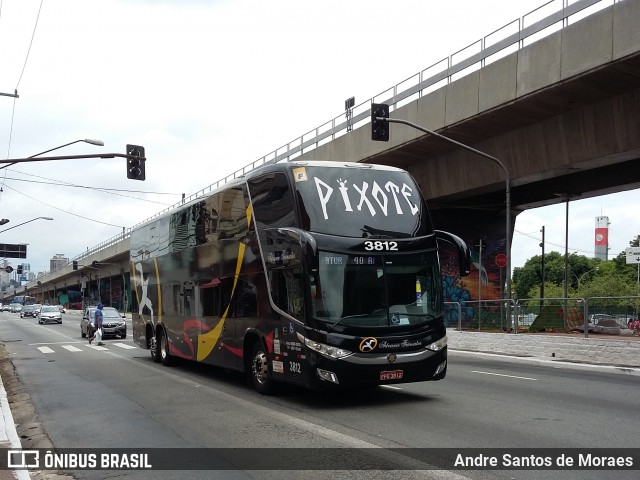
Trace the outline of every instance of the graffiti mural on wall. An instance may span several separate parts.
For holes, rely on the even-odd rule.
[[[502,291],[506,280],[506,269],[496,265],[496,257],[500,254],[505,254],[505,231],[504,212],[493,212],[475,211],[464,214],[464,210],[456,209],[438,209],[433,217],[436,228],[452,232],[464,239],[470,249],[472,265],[469,276],[460,278],[457,258],[454,250],[441,243],[440,248],[444,297],[445,302],[456,302],[461,305],[462,325],[467,326],[474,324],[479,297],[483,300],[496,300],[503,297]],[[458,308],[447,309],[446,325],[451,326],[458,325]],[[482,256],[480,250],[480,239],[482,239]]]

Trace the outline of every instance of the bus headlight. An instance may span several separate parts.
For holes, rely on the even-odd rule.
[[[299,340],[305,344],[309,348],[327,357],[334,359],[338,359],[343,358],[349,356],[354,353],[337,347],[328,345],[308,339],[299,333],[297,333]]]
[[[435,342],[432,343],[426,346],[425,348],[436,352],[442,350],[447,344],[447,337],[445,334],[445,336]]]

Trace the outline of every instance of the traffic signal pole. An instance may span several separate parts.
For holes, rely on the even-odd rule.
[[[127,159],[127,178],[138,180],[145,180],[145,168],[146,158],[144,155],[144,148],[139,146],[131,146],[134,147],[128,154],[112,153],[91,154],[83,155],[72,155],[60,156],[16,158],[12,159],[0,160],[0,169],[6,168],[17,163],[68,160],[73,160],[95,158],[123,158]],[[135,169],[132,171],[132,166]]]
[[[372,132],[374,132],[374,121],[379,123],[382,122],[397,123],[407,125],[425,133],[429,134],[446,141],[475,154],[488,159],[498,164],[504,173],[505,177],[506,227],[505,225],[506,247],[505,245],[507,259],[506,270],[507,270],[506,283],[506,300],[510,301],[512,297],[511,292],[511,205],[510,176],[506,167],[499,159],[481,151],[421,126],[405,120],[372,115]],[[380,104],[372,104],[372,113],[380,111]]]

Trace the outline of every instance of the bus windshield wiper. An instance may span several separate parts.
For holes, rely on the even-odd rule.
[[[330,326],[330,330],[331,329],[342,322],[344,320],[354,318],[358,318],[367,317],[371,316],[371,314],[363,313],[364,314],[359,314],[349,315],[341,318],[332,324]]]

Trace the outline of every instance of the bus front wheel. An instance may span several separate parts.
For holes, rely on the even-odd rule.
[[[251,376],[254,388],[261,394],[271,394],[274,390],[274,382],[270,374],[267,356],[262,342],[259,341],[255,343],[252,351],[251,364]]]
[[[171,354],[169,350],[169,344],[167,335],[165,331],[161,329],[161,333],[159,341],[160,345],[160,355],[163,365],[170,366],[174,364],[174,358]]]

